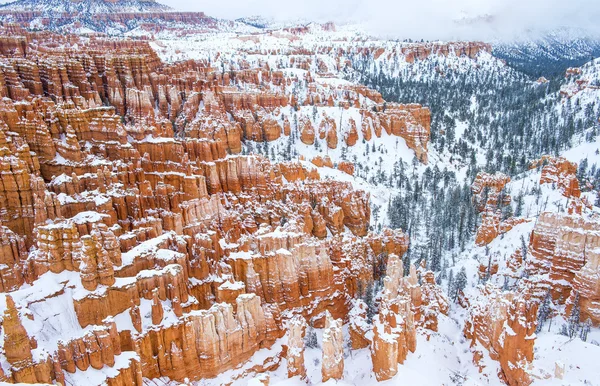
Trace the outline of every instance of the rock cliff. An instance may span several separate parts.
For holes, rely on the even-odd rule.
[[[484,366],[482,360],[484,353],[478,347],[483,347],[492,359],[499,361],[501,372],[499,376],[510,385],[529,385],[532,381],[527,368],[533,360],[534,353],[535,331],[537,324],[537,311],[539,304],[539,300],[531,295],[536,292],[533,288],[536,284],[523,280],[515,291],[504,292],[490,284],[479,288],[480,292],[477,297],[469,300],[470,308],[469,318],[465,324],[464,333],[467,338],[471,340],[471,346],[474,351],[475,362],[480,366]]]

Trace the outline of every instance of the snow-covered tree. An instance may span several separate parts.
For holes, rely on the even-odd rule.
[[[545,296],[543,301],[539,307],[538,312],[538,318],[537,316],[538,323],[536,329],[536,333],[541,332],[544,325],[551,312],[552,306],[552,299],[550,291],[548,291]]]
[[[568,336],[571,338],[575,337],[578,333],[580,321],[580,307],[579,300],[580,296],[578,292],[576,292],[574,298],[571,313],[569,317],[568,324]]]
[[[317,336],[315,329],[311,326],[310,325],[307,329],[305,337],[305,346],[308,348],[318,348],[319,344]]]
[[[456,276],[455,280],[453,297],[455,302],[457,300],[459,295],[465,289],[468,282],[467,277],[466,271],[465,267],[462,267],[458,274]]]

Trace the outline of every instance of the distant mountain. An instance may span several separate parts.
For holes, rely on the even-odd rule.
[[[251,16],[249,17],[245,17],[236,19],[237,22],[244,23],[251,26],[261,29],[265,29],[272,28],[272,25],[276,23],[275,22],[274,19],[264,17],[260,16]]]
[[[587,36],[584,32],[571,29],[560,29],[541,37],[510,43],[500,43],[494,45],[493,54],[497,57],[503,59],[511,66],[531,76],[539,76],[552,77],[562,75],[568,67],[578,67],[596,57],[600,57],[600,37]]]
[[[245,23],[217,19],[200,12],[178,12],[167,6],[152,0],[20,0],[0,6],[0,21],[17,23],[28,29],[39,30],[48,30],[60,33],[95,34],[142,36],[161,34],[176,34],[222,32],[253,32],[257,29]]]
[[[277,19],[270,17],[266,17],[258,15],[235,19],[235,21],[241,23],[260,29],[271,30],[275,30],[279,29],[306,26],[315,22],[307,19],[296,18],[298,19]]]
[[[0,11],[27,12],[39,12],[49,16],[52,14],[66,13],[89,14],[135,12],[157,12],[172,11],[170,7],[152,0],[84,0],[80,1],[66,0],[20,0],[9,3],[0,6]]]

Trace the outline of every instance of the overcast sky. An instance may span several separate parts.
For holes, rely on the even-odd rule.
[[[371,32],[402,38],[406,37],[431,39],[471,38],[491,39],[495,37],[516,37],[528,30],[545,30],[563,26],[580,28],[598,34],[600,30],[600,0],[388,0],[301,0],[297,1],[275,0],[158,0],[180,10],[203,11],[212,16],[231,19],[246,16],[261,15],[278,19],[294,19],[298,18],[322,21],[330,20],[338,22],[349,21],[361,21],[366,23]]]

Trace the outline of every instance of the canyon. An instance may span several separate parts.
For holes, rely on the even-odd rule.
[[[449,152],[471,136],[469,127],[444,149],[439,136],[452,137],[439,127],[438,112],[423,104],[392,100],[385,88],[375,89],[359,83],[361,70],[384,74],[394,64],[414,76],[423,69],[450,79],[453,70],[482,71],[509,67],[492,55],[492,45],[481,42],[405,42],[376,39],[330,22],[272,28],[214,18],[202,13],[172,11],[154,1],[146,4],[97,1],[44,12],[34,0],[0,7],[0,381],[7,383],[128,386],[318,384],[462,384],[467,381],[516,386],[585,378],[590,366],[566,365],[547,352],[576,341],[593,357],[600,326],[600,213],[593,196],[594,186],[570,153],[534,157],[519,174],[482,166],[483,151],[473,152],[471,164]],[[452,232],[452,247],[436,255],[436,234],[419,232],[433,220],[425,215],[402,226],[393,221],[394,197],[409,185],[412,197],[405,197],[407,212],[423,211],[417,200],[444,200],[444,186],[457,177],[474,221],[461,211],[461,230],[469,236],[466,245]],[[597,91],[587,69],[568,69],[565,86],[558,91],[563,105]],[[552,332],[552,320],[590,334],[590,342]]]
[[[166,377],[175,381],[207,379],[246,363],[257,351],[272,348],[290,329],[289,343],[249,372],[258,373],[278,364],[287,354],[290,377],[304,374],[302,354],[304,326],[325,327],[323,379],[343,377],[341,324],[347,319],[357,289],[385,274],[370,268],[377,259],[397,259],[408,250],[408,237],[400,230],[370,231],[369,193],[354,189],[350,183],[322,179],[313,164],[323,166],[323,162],[295,160],[274,163],[262,156],[242,153],[243,143],[265,143],[297,134],[312,145],[317,137],[330,148],[357,145],[356,120],[337,121],[328,116],[325,106],[351,110],[368,137],[402,137],[423,163],[427,161],[430,111],[418,105],[387,104],[376,91],[355,87],[335,87],[314,83],[309,72],[304,79],[290,78],[266,65],[222,72],[205,62],[163,63],[147,42],[110,40],[28,31],[15,24],[4,26],[0,49],[5,55],[0,73],[1,125],[2,289],[7,295],[2,328],[5,338],[4,382],[73,384],[75,374],[104,369],[100,382],[115,385],[140,385],[147,379]],[[45,312],[67,301],[60,311],[71,316],[71,326],[56,326],[57,333],[39,340],[32,329],[44,329]],[[324,108],[317,118],[303,115],[295,125],[284,112],[303,105]],[[308,81],[307,95],[288,94],[289,86]],[[347,161],[338,167],[351,175],[354,165]],[[421,313],[421,299],[416,294],[414,312]],[[41,312],[24,316],[34,306]],[[419,287],[413,272],[411,286]],[[338,125],[351,127],[347,135]]]

